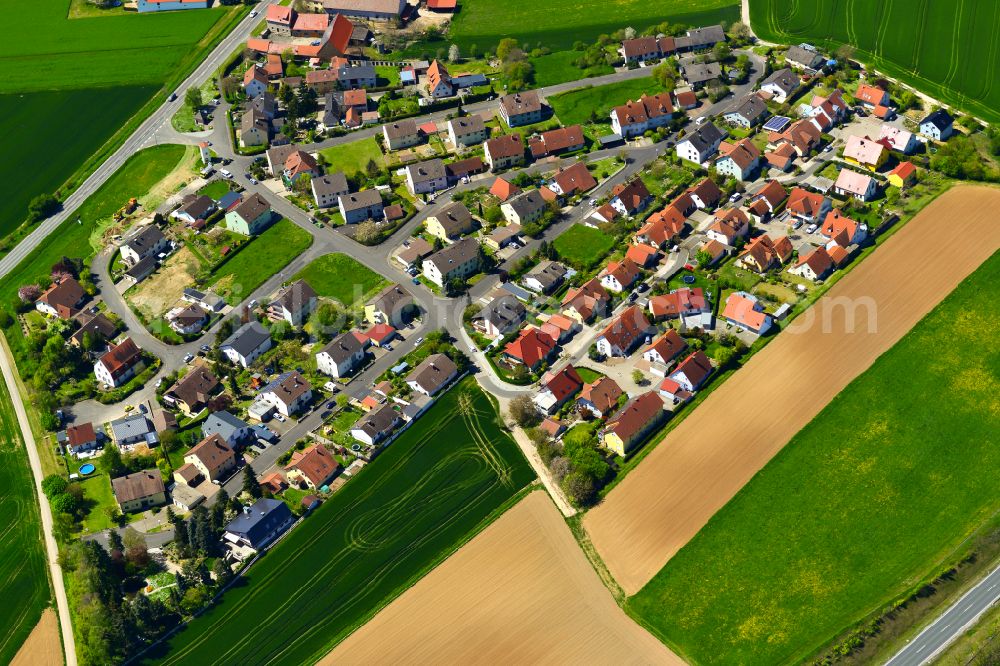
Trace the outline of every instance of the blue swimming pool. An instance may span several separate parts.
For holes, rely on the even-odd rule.
[[[682,277],[682,281],[686,284],[691,284],[695,283],[696,279],[694,275],[688,274],[687,274]]]
[[[83,475],[87,475],[92,474],[95,470],[95,465],[91,463],[86,463],[79,468],[79,472]]]

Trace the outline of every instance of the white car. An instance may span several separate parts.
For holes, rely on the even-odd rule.
[[[275,418],[280,422],[285,422],[285,418],[284,416],[280,414],[276,414]]]
[[[185,363],[189,363],[194,359],[194,355],[190,353],[189,352],[186,356],[185,354],[184,361]]]
[[[815,232],[818,228],[819,227],[815,224],[810,224],[806,229],[806,233],[811,234]]]
[[[253,10],[249,13],[249,17],[252,18],[256,17],[258,13],[257,10]]]
[[[219,173],[225,178],[228,179],[232,179],[233,175],[230,171],[226,169],[222,169]]]

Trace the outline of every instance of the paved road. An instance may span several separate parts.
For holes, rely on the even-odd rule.
[[[931,661],[1000,599],[1000,567],[997,567],[978,583],[902,649],[886,662],[886,666],[920,666]]]
[[[166,102],[141,124],[137,130],[124,142],[122,146],[94,171],[77,190],[67,197],[60,212],[44,220],[10,252],[0,260],[0,277],[6,276],[113,174],[130,156],[149,143],[149,139],[164,122],[169,123],[171,117],[184,103],[183,92],[189,87],[203,83],[241,43],[246,41],[252,30],[261,20],[260,16],[253,18],[246,16],[227,37],[222,40],[199,67],[176,89],[182,92],[174,102]],[[261,0],[256,9],[262,14],[266,5],[273,4],[278,0]]]

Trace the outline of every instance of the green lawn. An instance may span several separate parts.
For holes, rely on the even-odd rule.
[[[550,54],[530,59],[535,71],[534,75],[535,79],[534,84],[538,87],[545,87],[579,79],[613,73],[614,69],[608,65],[599,65],[585,70],[576,66],[572,63],[581,56],[583,52],[575,51],[557,51]]]
[[[268,279],[286,266],[297,256],[310,247],[313,241],[313,236],[288,219],[282,218],[267,229],[236,255],[213,272],[213,290],[226,297],[229,302],[235,303],[244,299]]]
[[[378,144],[373,136],[359,141],[354,141],[329,148],[320,151],[321,155],[327,160],[327,172],[343,171],[348,176],[365,170],[366,166],[370,160],[374,160],[380,167],[385,165],[385,161]]]
[[[4,534],[0,544],[0,594],[5,600],[0,609],[0,663],[9,663],[38,621],[44,608],[49,605],[51,597],[37,501],[29,463],[6,383],[0,380],[0,498],[0,511],[4,517]]]
[[[332,253],[317,258],[295,275],[295,279],[305,279],[319,296],[334,299],[348,307],[364,302],[378,290],[388,285],[389,281],[381,275],[372,271],[348,255],[337,253]]]
[[[1000,87],[992,85],[996,78],[996,59],[982,57],[983,49],[991,50],[998,37],[995,25],[1000,19],[1000,7],[995,3],[907,3],[888,3],[881,0],[861,0],[848,4],[833,0],[819,0],[805,4],[792,0],[753,0],[750,5],[752,27],[762,39],[791,44],[805,41],[834,50],[839,44],[848,43],[857,47],[856,57],[936,98],[964,109],[992,122],[1000,121]]]
[[[105,512],[106,508],[117,506],[109,478],[106,474],[94,474],[81,482],[86,498],[90,502],[89,512],[82,522],[83,527],[86,532],[91,533],[102,531],[111,528],[113,524]]]
[[[575,366],[575,368],[581,379],[586,383],[592,383],[604,375],[604,374],[596,370],[591,369],[591,368]]]
[[[415,582],[466,540],[535,477],[499,419],[493,403],[470,378],[441,397],[412,427],[249,570],[244,583],[229,590],[222,599],[168,641],[158,654],[147,655],[147,662],[170,664],[204,663],[285,664],[315,663],[357,626]],[[254,640],[244,640],[248,627],[253,627]]]
[[[614,244],[614,239],[600,230],[580,224],[574,224],[553,241],[553,245],[561,258],[575,267],[586,269],[595,267],[610,251]]]
[[[581,124],[590,122],[593,114],[598,118],[598,122],[608,122],[609,113],[613,107],[639,98],[643,93],[655,94],[663,90],[655,83],[652,78],[646,77],[599,86],[582,88],[551,96],[548,100],[555,114],[564,125]]]
[[[995,324],[1000,314],[994,288],[1000,278],[1000,254],[995,254],[869,369],[846,388],[757,475],[626,606],[628,611],[693,663],[807,663],[822,646],[846,628],[918,587],[921,581],[955,562],[955,551],[967,537],[1000,510],[996,484],[1000,461],[996,435],[1000,430],[1000,352],[995,343]]]
[[[379,86],[399,87],[401,84],[400,71],[396,66],[378,65],[375,68]]]
[[[199,190],[199,194],[207,196],[217,201],[231,190],[228,180],[217,179],[208,183]]]
[[[544,45],[554,50],[570,48],[577,40],[591,44],[601,33],[610,33],[627,26],[640,29],[666,21],[696,26],[739,20],[739,5],[729,0],[665,0],[650,3],[639,0],[620,0],[611,7],[597,0],[570,1],[562,0],[547,4],[526,0],[511,0],[501,3],[494,0],[464,0],[452,23],[449,37],[466,52],[475,44],[480,52],[494,48],[503,37],[514,37],[531,48]]]

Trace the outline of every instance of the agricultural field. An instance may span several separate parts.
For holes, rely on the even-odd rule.
[[[683,547],[801,430],[843,389],[888,350],[1000,246],[1000,232],[989,211],[1000,204],[1000,189],[955,185],[881,243],[877,250],[842,277],[800,317],[688,413],[582,521],[605,565],[629,596],[636,593],[660,572]],[[886,419],[898,395],[885,393],[862,412]],[[950,393],[962,394],[954,382],[964,375],[951,367],[952,379],[932,400],[914,399],[927,410]],[[954,339],[963,317],[949,324],[948,345],[940,344],[934,362],[960,341]],[[955,241],[944,245],[932,242],[946,220]],[[827,502],[826,511],[852,500],[854,494],[846,492]],[[666,632],[666,620],[657,614],[644,620]],[[735,414],[768,413],[769,418],[749,420],[731,417]],[[752,582],[740,581],[747,590],[765,578],[747,573]],[[881,532],[846,530],[844,539]],[[853,416],[849,424],[865,430],[860,414]],[[772,663],[778,659],[759,658],[729,660]],[[867,458],[856,458],[857,469],[867,469]],[[782,651],[776,641],[758,648]],[[919,364],[911,355],[911,376]],[[729,567],[730,572],[748,572],[740,567]],[[898,501],[890,492],[885,501]],[[669,640],[680,641],[673,630]],[[868,571],[854,573],[864,579]]]
[[[157,94],[172,85],[201,60],[208,49],[227,32],[248,9],[240,6],[198,11],[170,12],[154,15],[116,12],[92,18],[69,18],[70,0],[0,0],[0,10],[5,16],[6,37],[0,63],[0,110],[7,126],[18,131],[9,133],[5,158],[0,170],[0,178],[20,183],[0,204],[0,238],[8,234],[25,220],[27,203],[39,193],[53,193],[75,177],[83,166],[95,167],[94,154],[106,155],[111,147],[108,143],[120,130],[131,131],[138,124],[133,116],[151,112],[155,106],[148,104]]]
[[[1000,58],[995,47],[1000,23],[1000,7],[993,3],[945,3],[922,0],[918,2],[887,2],[880,0],[861,0],[847,3],[829,0],[801,3],[796,0],[750,0],[751,25],[758,36],[766,40],[794,44],[804,41],[833,49],[844,42],[857,48],[857,57],[883,72],[901,79],[925,93],[993,122],[1000,120],[1000,87],[994,85]]]
[[[627,605],[630,611],[697,663],[781,663],[809,661],[813,652],[845,628],[910,591],[956,558],[956,547],[1000,509],[994,486],[1000,463],[995,434],[1000,431],[1000,352],[992,342],[1000,307],[993,290],[1000,277],[1000,253],[994,255],[822,411]]]
[[[231,259],[220,266],[213,273],[213,289],[232,303],[238,302],[249,295],[269,278],[281,270],[300,254],[311,246],[313,239],[309,233],[283,217],[262,233]]]
[[[356,173],[364,171],[368,162],[374,160],[379,167],[385,166],[385,161],[380,148],[374,137],[357,141],[352,141],[319,151],[326,161],[326,168],[328,172],[342,171],[349,177]]]
[[[148,656],[147,660],[165,664],[208,663],[277,664],[315,663],[342,639],[456,549],[534,478],[529,466],[499,420],[493,401],[469,378],[445,394],[414,425],[250,569],[244,581],[167,643],[162,654]],[[246,640],[248,627],[253,627],[254,640]]]
[[[586,124],[596,117],[598,122],[610,125],[609,116],[611,109],[615,106],[623,104],[630,99],[637,99],[643,94],[656,94],[662,89],[649,77],[637,79],[627,80],[600,86],[580,88],[548,97],[548,102],[563,125]]]
[[[666,21],[694,26],[737,21],[740,15],[739,4],[729,0],[667,0],[651,3],[640,0],[619,0],[611,10],[608,5],[597,0],[570,1],[560,0],[554,4],[544,4],[528,0],[511,0],[501,3],[490,0],[465,0],[451,23],[450,39],[466,52],[475,44],[480,52],[494,48],[503,37],[513,37],[532,48],[543,45],[555,50],[570,49],[576,41],[591,43],[602,33],[610,33],[629,25],[638,30]]]
[[[32,475],[12,402],[6,385],[0,377],[0,509],[5,517],[2,540],[0,538],[0,595],[5,601],[0,608],[0,663],[9,663],[38,622],[51,597],[38,508]]]
[[[338,253],[332,253],[317,258],[295,275],[293,279],[305,279],[319,296],[334,299],[348,307],[363,303],[376,292],[389,284],[388,280],[366,267],[350,256]]]
[[[614,244],[614,239],[600,230],[580,224],[574,224],[553,241],[553,245],[561,258],[576,267],[591,268],[599,263],[610,251]]]

